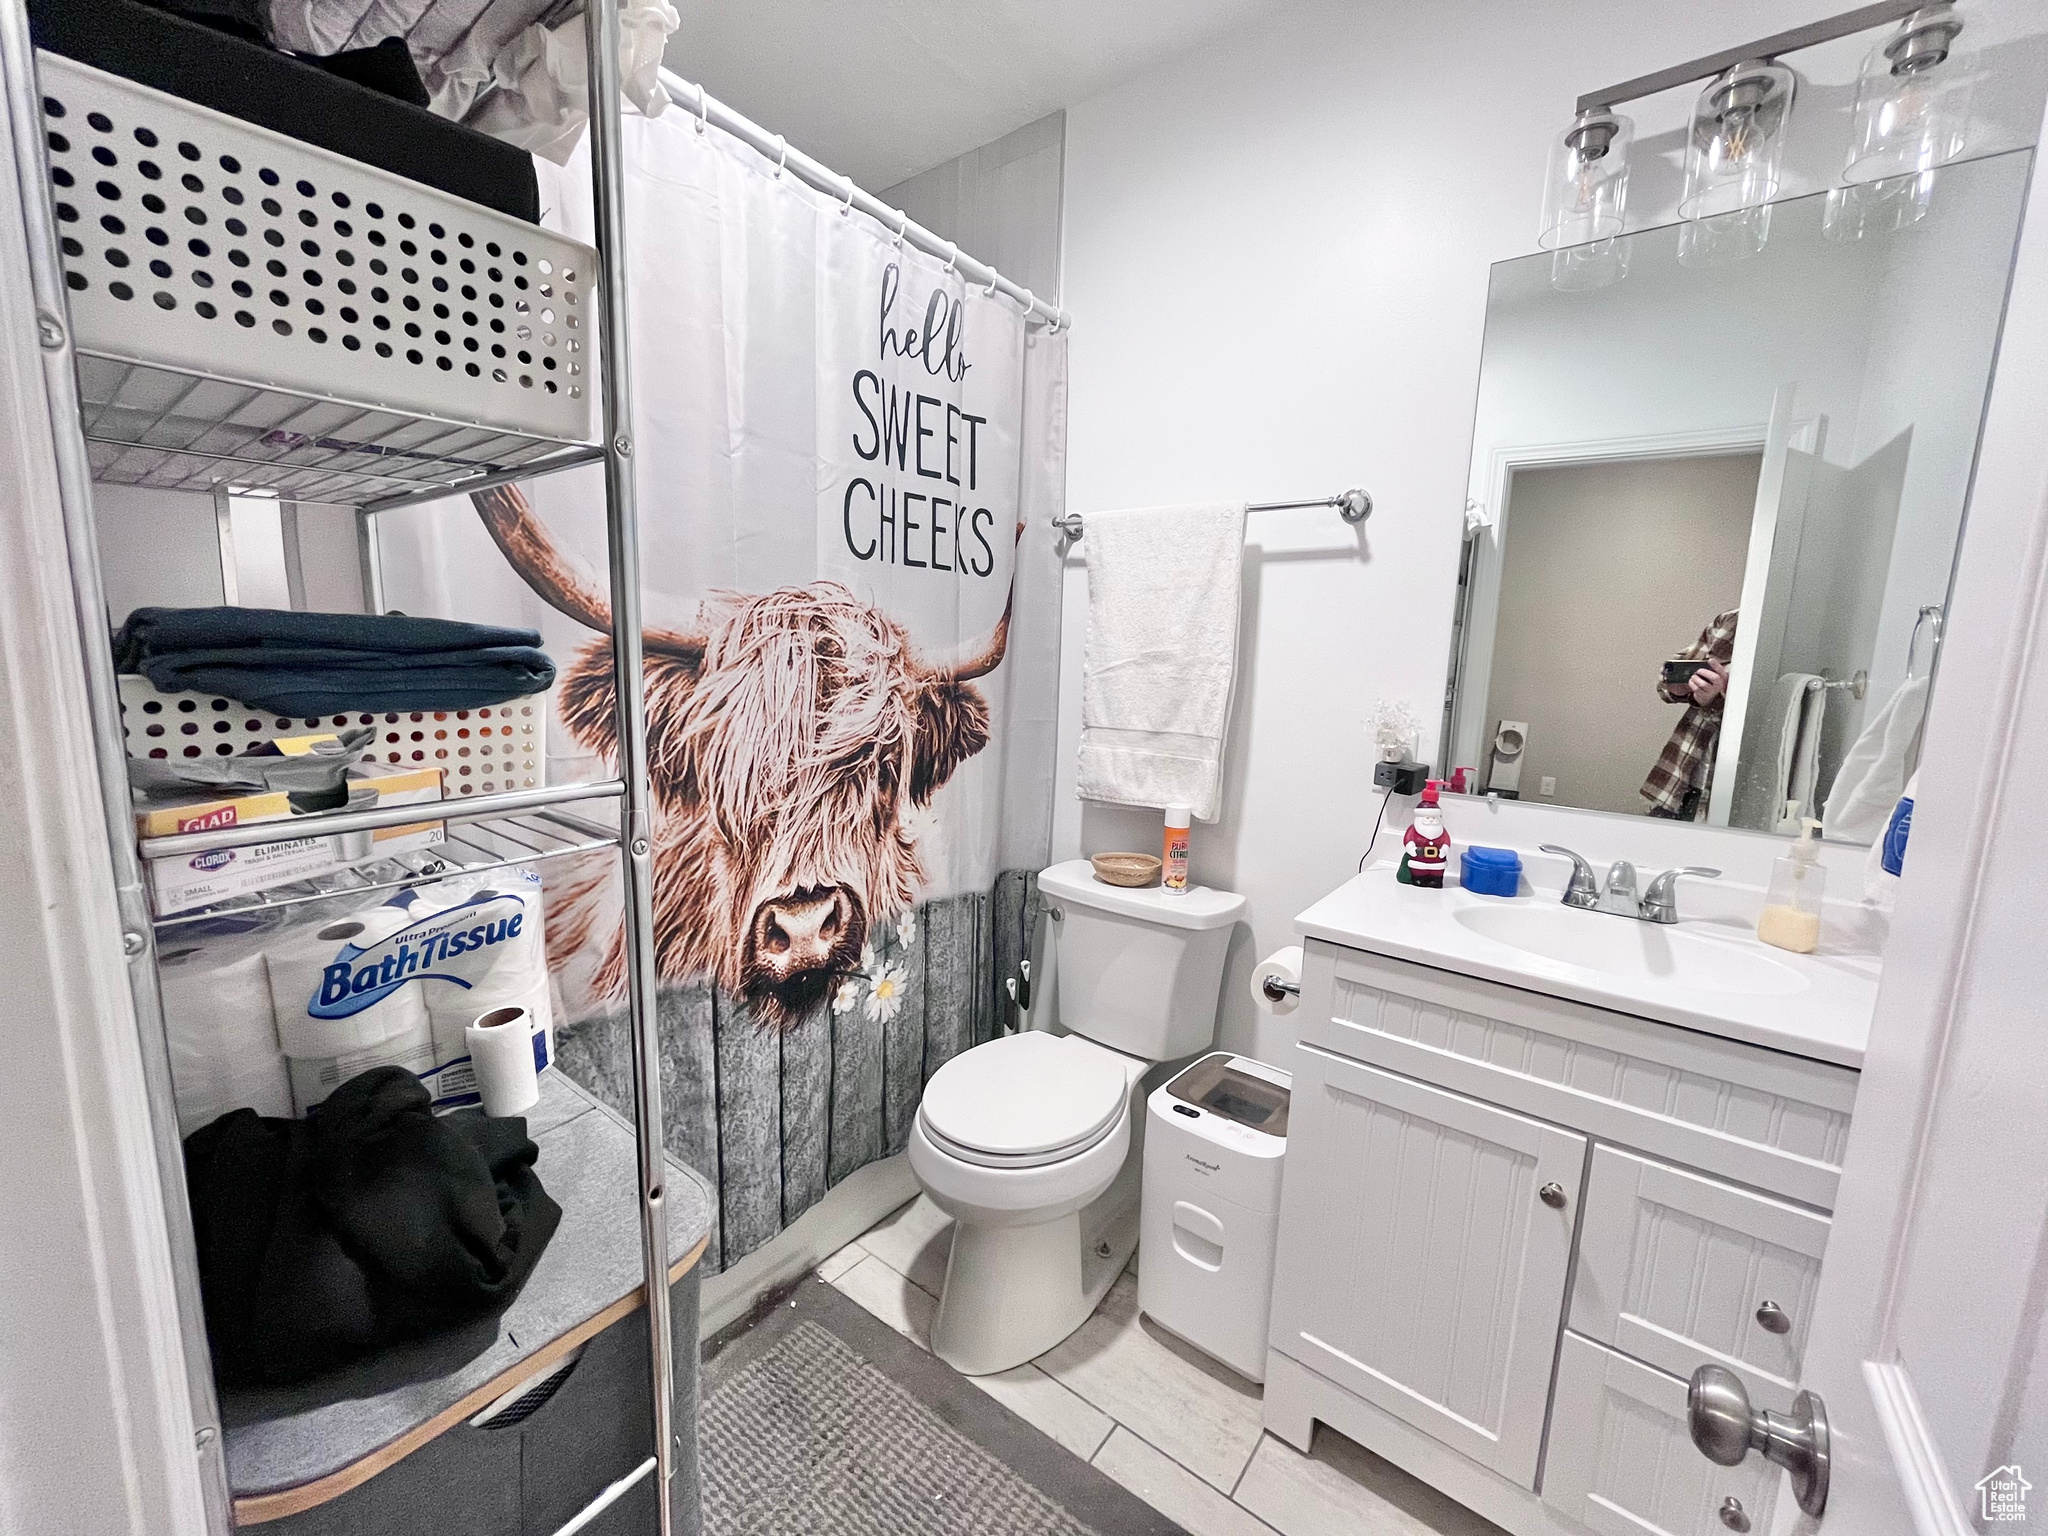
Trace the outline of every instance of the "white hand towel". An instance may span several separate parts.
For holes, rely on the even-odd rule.
[[[1925,678],[1910,678],[1897,689],[1865,727],[1843,760],[1826,800],[1822,821],[1828,837],[1872,844],[1880,836],[1917,763],[1928,688]]]
[[[1213,822],[1220,811],[1222,751],[1234,684],[1243,555],[1245,505],[1217,503],[1086,514],[1084,546],[1089,587],[1089,614],[1084,670],[1078,792],[1085,799],[1145,807],[1188,806],[1197,820]]]
[[[1818,758],[1827,701],[1825,679],[1815,674],[1789,673],[1781,676],[1774,688],[1773,705],[1781,724],[1776,773],[1776,830],[1782,833],[1798,833],[1805,818],[1813,814],[1817,790]]]

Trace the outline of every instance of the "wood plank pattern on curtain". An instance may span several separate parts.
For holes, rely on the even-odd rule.
[[[720,1190],[720,1205],[706,1258],[715,1273],[766,1243],[860,1167],[904,1150],[924,1085],[939,1066],[960,1052],[1016,1026],[1005,983],[1026,956],[1037,909],[1036,872],[1009,869],[990,890],[928,901],[874,935],[867,972],[780,1034],[760,1024],[745,1003],[704,983],[663,985],[659,1008],[665,1144],[669,1153],[706,1176]],[[614,1011],[558,1030],[559,1067],[621,1113],[632,1114],[629,1032],[624,1014]]]

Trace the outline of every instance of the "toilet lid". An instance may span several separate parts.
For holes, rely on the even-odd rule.
[[[1110,1132],[1127,1106],[1130,1081],[1125,1060],[1080,1038],[1030,1030],[975,1046],[944,1064],[925,1087],[920,1111],[927,1130],[944,1146],[999,1165],[1027,1166],[1080,1152]]]

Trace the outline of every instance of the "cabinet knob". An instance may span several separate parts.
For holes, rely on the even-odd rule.
[[[1783,1335],[1790,1332],[1792,1324],[1788,1314],[1775,1301],[1765,1300],[1758,1308],[1755,1314],[1757,1323],[1768,1332],[1778,1335]]]
[[[1747,1533],[1752,1529],[1751,1521],[1739,1499],[1731,1495],[1723,1499],[1718,1512],[1720,1521],[1726,1528],[1739,1533]]]
[[[1545,1183],[1539,1190],[1539,1199],[1547,1206],[1553,1209],[1563,1209],[1567,1203],[1567,1195],[1565,1189],[1555,1181]]]

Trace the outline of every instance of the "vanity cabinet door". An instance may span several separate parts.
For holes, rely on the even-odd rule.
[[[1785,1478],[1775,1466],[1754,1454],[1734,1468],[1709,1462],[1691,1443],[1686,1426],[1687,1381],[1616,1353],[1573,1333],[1566,1333],[1560,1351],[1552,1430],[1544,1472],[1543,1501],[1600,1536],[1726,1536],[1727,1531],[1766,1533]]]
[[[1602,1145],[1593,1152],[1570,1315],[1572,1328],[1682,1378],[1704,1363],[1722,1364],[1742,1373],[1756,1406],[1787,1412],[1798,1389],[1803,1351],[1830,1223],[1827,1216],[1698,1174]]]
[[[1273,1332],[1274,1348],[1520,1485],[1533,1488],[1585,1160],[1586,1138],[1468,1098],[1304,1046],[1297,1047]]]

